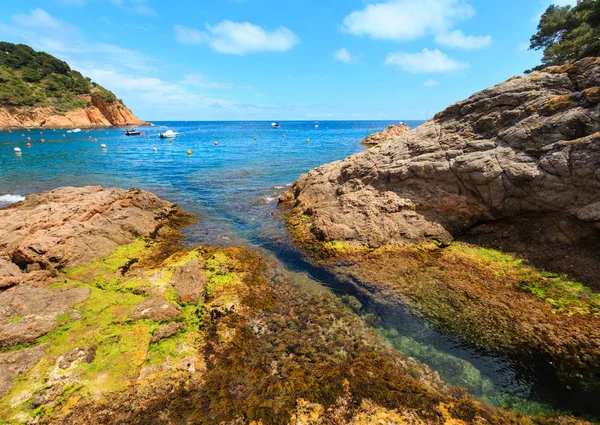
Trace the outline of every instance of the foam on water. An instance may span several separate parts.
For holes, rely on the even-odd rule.
[[[26,198],[18,195],[6,194],[4,195],[0,195],[0,203],[1,205],[12,204],[21,201],[25,199]]]

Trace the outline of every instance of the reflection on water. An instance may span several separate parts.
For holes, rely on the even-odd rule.
[[[543,407],[522,400],[542,398],[536,376],[520,376],[511,361],[478,351],[457,338],[443,334],[432,328],[428,322],[400,303],[365,295],[360,289],[360,282],[352,282],[310,265],[290,243],[283,223],[274,214],[278,196],[301,174],[315,167],[361,151],[360,141],[371,132],[380,131],[391,122],[353,121],[349,122],[321,122],[317,131],[312,122],[283,122],[280,130],[272,130],[269,122],[165,122],[151,128],[141,128],[149,137],[125,137],[120,129],[95,130],[62,136],[62,131],[30,132],[32,146],[28,149],[20,132],[0,132],[0,207],[26,194],[69,185],[101,185],[107,187],[140,187],[178,204],[202,219],[199,223],[185,230],[187,243],[222,246],[242,244],[257,250],[284,269],[308,290],[331,290],[402,352],[427,364],[439,372],[441,377],[489,401],[539,412]],[[171,142],[157,137],[158,132],[167,128],[179,131],[181,136]],[[24,150],[21,157],[14,156],[14,146]],[[420,122],[407,122],[412,128]],[[107,144],[107,150],[100,149],[100,144]],[[188,157],[187,150],[194,152]]]

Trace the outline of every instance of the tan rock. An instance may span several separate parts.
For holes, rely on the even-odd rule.
[[[380,132],[370,135],[360,143],[366,146],[371,147],[376,146],[383,142],[388,140],[402,135],[410,130],[409,126],[404,123],[400,123],[397,125],[391,125],[386,129]]]
[[[176,211],[176,206],[149,193],[134,189],[127,191],[119,189],[105,189],[91,186],[82,188],[67,187],[39,194],[29,195],[25,200],[7,208],[0,210],[0,258],[9,259],[18,268],[12,267],[9,275],[5,263],[0,263],[0,280],[19,279],[30,281],[36,273],[39,280],[50,275],[60,268],[70,268],[86,264],[111,254],[118,245],[133,242],[137,236],[150,236],[161,225],[161,221]],[[32,272],[20,275],[16,270],[26,270]]]
[[[568,67],[549,68],[541,72],[514,78],[478,93],[447,108],[416,129],[391,137],[372,148],[343,160],[319,167],[300,177],[280,200],[295,209],[297,217],[309,217],[308,234],[317,241],[350,241],[373,248],[387,244],[405,244],[434,239],[447,241],[477,223],[529,213],[559,213],[594,221],[600,227],[597,207],[600,197],[600,113],[594,88],[600,87],[600,61],[588,57]]]
[[[181,311],[175,306],[169,303],[161,297],[153,296],[142,303],[135,307],[130,316],[131,319],[135,321],[140,320],[147,320],[147,319],[159,322],[174,320],[183,316],[182,315]]]
[[[208,283],[208,278],[203,268],[203,262],[199,259],[194,259],[181,266],[175,267],[173,275],[171,280],[171,284],[174,288],[181,302],[195,304],[204,299],[205,290]]]

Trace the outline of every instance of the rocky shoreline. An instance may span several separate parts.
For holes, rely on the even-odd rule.
[[[377,292],[409,302],[441,330],[463,337],[475,346],[514,358],[525,369],[538,368],[559,381],[567,393],[586,410],[595,411],[600,390],[596,377],[600,371],[600,282],[597,277],[600,216],[596,213],[600,205],[600,108],[600,58],[588,58],[581,61],[508,80],[447,108],[418,128],[397,137],[391,137],[368,150],[332,164],[322,166],[300,177],[280,199],[292,237],[316,262],[339,275],[360,283],[370,296],[377,296]]]
[[[445,384],[434,371],[397,351],[327,290],[305,291],[278,265],[242,248],[181,247],[178,228],[195,220],[172,204],[144,191],[86,187],[65,188],[27,197],[24,201],[0,210],[0,221],[13,227],[0,226],[1,275],[5,284],[0,293],[0,421],[12,424],[146,424],[223,423],[304,424],[433,423],[556,424],[588,423],[568,416],[527,416],[491,407],[475,400],[461,389]]]

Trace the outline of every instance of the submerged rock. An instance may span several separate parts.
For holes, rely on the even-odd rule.
[[[319,167],[300,177],[280,200],[294,208],[294,215],[308,217],[306,226],[309,237],[319,241],[348,241],[370,247],[377,247],[389,244],[406,244],[431,240],[447,241],[479,222],[510,217],[526,213],[562,213],[600,226],[598,208],[600,197],[600,98],[600,58],[588,58],[571,65],[549,68],[540,72],[514,78],[478,93],[447,108],[419,127],[344,160]]]

